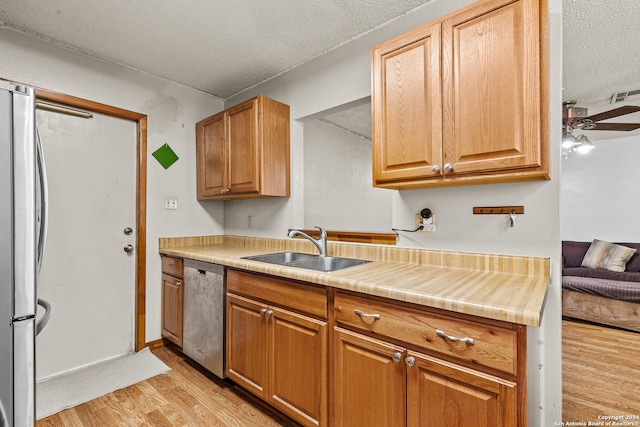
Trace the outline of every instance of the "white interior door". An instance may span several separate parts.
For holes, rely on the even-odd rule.
[[[134,348],[135,282],[135,251],[126,254],[123,245],[136,243],[136,122],[97,114],[90,120],[44,111],[37,111],[37,122],[46,162],[49,194],[49,223],[47,243],[38,295],[52,304],[52,314],[48,325],[38,337],[36,344],[36,379],[42,379],[131,352]],[[129,236],[124,231],[128,226],[133,230]]]

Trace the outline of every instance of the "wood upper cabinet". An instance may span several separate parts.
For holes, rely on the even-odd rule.
[[[538,0],[482,0],[438,20],[420,27],[373,48],[372,53],[373,175],[374,186],[400,189],[542,179],[548,178],[548,148],[546,126],[546,68],[540,63],[547,51],[541,40],[541,28],[546,32],[546,4],[541,7]]]
[[[328,334],[326,321],[287,309],[276,304],[298,306],[308,301],[311,311],[326,313],[326,291],[320,292],[320,288],[310,287],[310,297],[304,297],[305,285],[299,284],[293,294],[288,292],[296,282],[229,270],[227,278],[227,343],[226,361],[228,377],[247,390],[253,393],[301,424],[307,426],[327,426],[327,359]],[[318,303],[324,301],[324,307],[319,310],[311,307],[319,307]]]
[[[225,113],[219,113],[204,120],[196,124],[196,153],[197,157],[196,161],[197,171],[197,197],[199,200],[223,195],[227,186],[227,162],[225,157],[227,151],[224,126],[225,126]]]
[[[442,109],[440,60],[441,52],[440,24],[425,26],[373,49],[373,107],[372,144],[374,183],[382,182],[412,180],[433,176],[443,176],[438,167],[442,161]]]
[[[260,95],[201,121],[196,124],[196,140],[197,196],[198,200],[285,196],[289,196],[289,106]]]
[[[183,342],[183,263],[182,259],[164,256],[162,256],[162,319],[161,330],[162,336],[182,348]]]

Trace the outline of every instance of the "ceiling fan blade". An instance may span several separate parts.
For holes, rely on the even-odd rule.
[[[631,131],[640,128],[640,124],[632,123],[595,123],[596,127],[590,130],[596,130],[617,131]]]
[[[624,106],[618,108],[601,113],[590,116],[585,118],[594,121],[592,122],[597,122],[624,115],[634,113],[640,111],[640,107],[636,106]]]

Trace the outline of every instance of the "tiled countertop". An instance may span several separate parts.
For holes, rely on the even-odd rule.
[[[329,273],[242,259],[242,257],[285,251],[305,252],[315,254],[318,250],[309,242],[302,239],[278,239],[235,236],[205,236],[185,238],[161,238],[159,242],[160,253],[167,255],[219,264],[234,268],[323,285],[477,316],[531,326],[539,326],[549,280],[549,258],[543,258],[426,250],[380,246],[328,242],[328,255],[371,260],[372,262]]]

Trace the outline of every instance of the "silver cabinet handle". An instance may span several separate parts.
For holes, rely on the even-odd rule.
[[[460,338],[446,334],[446,333],[440,330],[436,330],[436,334],[441,337],[456,342],[464,342],[468,344],[473,345],[475,344],[475,340],[471,338],[466,337],[464,338]]]
[[[382,317],[378,314],[369,314],[357,309],[354,310],[355,314],[356,314],[361,317],[369,317],[375,319],[379,319]]]
[[[123,248],[126,253],[129,253],[133,252],[134,248],[133,245],[129,244],[125,244],[123,247]]]
[[[395,352],[393,356],[394,363],[395,362],[400,362],[402,358],[402,354],[399,352]]]
[[[182,282],[178,281],[175,285],[178,287],[182,285]]]
[[[431,169],[432,172],[434,173],[438,173],[440,169],[438,165],[433,165]]]
[[[230,192],[230,189],[226,188],[221,189],[221,194],[226,194]]]
[[[406,365],[409,367],[413,367],[415,364],[415,359],[412,357],[407,357],[405,360]]]
[[[262,316],[263,315],[267,312],[267,309],[265,308],[261,308],[259,312]]]
[[[444,170],[445,172],[449,172],[452,171],[453,167],[452,164],[448,163],[447,162],[444,166]]]
[[[267,310],[266,313],[266,315],[270,317],[271,315],[272,317],[273,311],[271,310]]]

